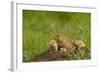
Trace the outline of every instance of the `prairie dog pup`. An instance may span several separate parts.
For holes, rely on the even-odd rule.
[[[72,43],[76,48],[81,48],[85,47],[85,43],[81,40],[73,40]]]
[[[56,41],[55,40],[51,40],[48,45],[49,50],[59,51],[58,50],[58,46]]]
[[[58,46],[58,50],[62,49],[60,50],[64,49],[65,50],[66,49],[67,50],[71,48],[72,44],[69,38],[64,36],[65,35],[59,34],[57,34],[57,36],[55,38],[56,41]]]

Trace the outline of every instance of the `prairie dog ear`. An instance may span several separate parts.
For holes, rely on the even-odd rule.
[[[60,35],[61,34],[56,34],[55,38],[53,39],[57,40]]]
[[[57,33],[56,36],[57,37],[59,37],[63,35],[61,33]]]
[[[58,33],[57,36],[60,36],[61,34],[62,33]]]
[[[59,33],[58,33],[55,38],[55,40],[61,42],[65,40],[65,39],[64,35],[63,35]]]

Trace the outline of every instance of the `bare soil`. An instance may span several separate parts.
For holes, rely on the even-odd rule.
[[[48,50],[48,51],[40,55],[35,57],[32,61],[34,62],[43,61],[56,61],[67,60],[71,60],[73,58],[74,52],[75,51],[70,51],[66,52],[62,51],[55,51],[57,52],[50,50]]]

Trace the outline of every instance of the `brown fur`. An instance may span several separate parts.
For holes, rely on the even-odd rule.
[[[57,34],[57,36],[55,38],[56,41],[58,46],[58,51],[60,48],[64,48],[65,49],[66,47],[67,50],[71,48],[72,46],[72,44],[69,38],[64,36],[65,35],[59,34]]]
[[[73,40],[72,43],[76,48],[81,48],[85,47],[85,43],[81,40]]]
[[[57,42],[54,40],[50,40],[48,44],[48,49],[51,50],[57,51],[58,49]]]

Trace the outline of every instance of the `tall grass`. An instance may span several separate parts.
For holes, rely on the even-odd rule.
[[[45,11],[41,11],[27,10],[23,10],[23,62],[25,62],[32,61],[32,57],[33,59],[34,57],[39,55],[42,54],[42,53],[47,51],[47,45],[50,39],[51,40],[57,33],[61,33],[65,35],[66,36],[70,37],[72,39],[80,39],[84,41],[86,45],[86,46],[89,50],[91,47],[90,43],[91,41],[91,33],[90,35],[91,31],[91,14],[89,13],[70,12],[61,12]],[[88,54],[89,58],[86,54],[81,55],[83,56],[82,59],[86,59],[90,58],[90,52],[89,54],[88,52],[89,56]]]

